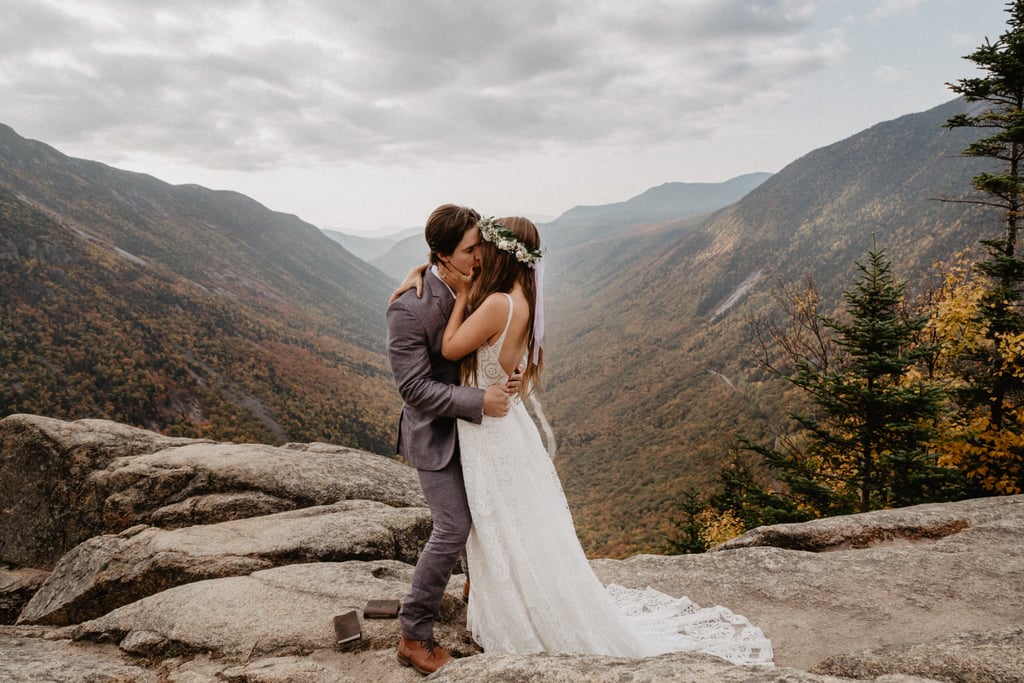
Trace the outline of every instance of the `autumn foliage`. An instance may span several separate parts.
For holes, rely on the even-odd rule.
[[[993,333],[985,312],[985,303],[994,288],[993,280],[962,260],[947,272],[933,315],[928,324],[931,334],[940,341],[934,371],[955,401],[942,421],[936,447],[942,453],[941,462],[959,468],[984,492],[999,494],[1019,494],[1024,486],[1024,405],[1020,388],[1024,383],[1024,333]],[[981,380],[1008,385],[1012,389],[997,396],[983,391]]]
[[[778,520],[780,515],[815,517],[973,495],[1020,494],[1024,489],[1024,261],[1018,253],[1019,224],[1024,211],[1024,0],[1007,3],[1007,29],[995,42],[987,41],[967,57],[985,74],[949,84],[969,105],[946,122],[945,128],[976,128],[987,135],[970,143],[963,155],[995,162],[997,167],[977,174],[971,181],[974,194],[944,200],[986,207],[1003,222],[1002,233],[980,240],[982,254],[964,255],[946,270],[940,288],[923,296],[915,310],[901,299],[903,287],[888,276],[889,263],[874,251],[855,288],[846,292],[846,320],[821,315],[816,291],[781,297],[788,324],[759,335],[767,366],[803,391],[803,408],[790,413],[796,427],[780,430],[772,445],[741,439],[742,446],[761,457],[760,463],[734,459],[720,474],[722,489],[705,503],[725,520],[742,518],[745,528]],[[686,522],[679,527],[683,537],[698,541],[708,522],[692,493],[685,498]],[[773,364],[773,356],[791,361],[788,370]]]

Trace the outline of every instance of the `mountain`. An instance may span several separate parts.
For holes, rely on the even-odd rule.
[[[559,248],[584,239],[591,239],[608,234],[619,234],[632,227],[658,223],[710,213],[734,203],[771,177],[771,173],[751,173],[720,183],[693,183],[671,182],[652,188],[623,202],[597,206],[577,206],[567,211],[550,223],[545,233],[545,243],[551,248]]]
[[[695,217],[734,203],[772,174],[757,173],[738,177],[722,183],[667,183],[651,189],[626,201],[601,206],[578,206],[564,213],[549,223],[537,223],[545,248],[550,251],[583,242],[589,242],[611,234],[619,234],[655,223]],[[412,267],[425,262],[428,251],[421,231],[397,242],[387,253],[370,260],[372,264],[397,280],[402,280]]]
[[[910,294],[935,280],[931,265],[975,244],[982,234],[999,234],[1001,216],[974,205],[935,201],[939,196],[964,196],[984,161],[960,156],[975,132],[943,129],[941,124],[965,105],[959,99],[931,110],[886,122],[796,160],[734,204],[694,223],[692,219],[633,229],[551,252],[547,269],[549,336],[543,407],[559,439],[557,463],[585,548],[595,556],[615,556],[656,549],[685,486],[707,487],[738,432],[754,438],[766,437],[795,403],[786,386],[757,368],[749,320],[773,313],[771,291],[781,283],[793,283],[812,275],[825,297],[826,310],[835,310],[855,277],[855,260],[863,260],[874,236],[893,261],[897,277],[911,281]]]
[[[189,185],[173,186],[147,176],[64,155],[45,144],[20,137],[10,127],[0,126],[0,374],[0,414],[35,412],[61,418],[102,417],[175,434],[237,440],[286,441],[327,441],[389,453],[398,405],[383,348],[385,329],[382,311],[394,283],[297,216],[275,212],[242,195]]]
[[[972,131],[942,129],[942,123],[964,106],[955,102],[884,123],[800,158],[769,179],[756,174],[719,196],[710,185],[688,188],[693,203],[662,209],[680,188],[671,183],[603,211],[578,208],[541,227],[547,249],[548,339],[543,406],[559,440],[556,460],[583,544],[591,555],[616,556],[657,548],[685,486],[707,486],[738,432],[756,438],[768,436],[794,402],[785,385],[757,369],[748,319],[772,314],[772,287],[813,275],[829,307],[836,308],[874,237],[893,260],[897,275],[919,290],[932,278],[931,265],[999,230],[1001,219],[975,205],[935,202],[935,197],[963,195],[983,162],[960,157]],[[274,212],[239,194],[178,185],[69,157],[0,126],[0,414],[28,412],[62,418],[103,417],[176,435],[232,440],[325,441],[389,453],[399,404],[385,359],[383,308],[395,280],[427,254],[420,234],[398,242],[377,270],[298,217]],[[718,207],[696,202],[705,195],[717,196]]]
[[[385,253],[395,244],[396,239],[363,236],[359,235],[350,235],[333,229],[321,229],[324,234],[344,247],[349,252],[363,260],[368,262]]]
[[[429,252],[424,238],[422,228],[415,235],[411,235],[397,242],[384,254],[369,261],[372,265],[396,280],[401,281],[412,267],[426,262]]]
[[[402,230],[396,234],[377,237],[348,234],[338,230],[330,229],[323,229],[324,234],[340,244],[347,250],[364,261],[371,262],[387,253],[397,242],[410,236],[422,234],[422,228],[417,227]]]

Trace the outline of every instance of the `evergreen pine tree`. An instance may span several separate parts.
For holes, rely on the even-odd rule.
[[[705,507],[705,503],[700,493],[696,488],[689,487],[683,491],[682,498],[676,505],[677,509],[682,513],[682,518],[674,517],[670,519],[675,532],[665,539],[662,549],[669,554],[692,554],[701,553],[706,550],[706,546],[701,536],[701,525],[699,517]]]
[[[964,484],[957,469],[939,466],[931,446],[945,395],[938,386],[916,373],[915,362],[930,349],[914,345],[915,334],[925,325],[925,318],[905,316],[903,304],[904,284],[894,281],[891,264],[882,250],[870,250],[867,266],[857,263],[861,276],[852,290],[845,292],[849,323],[818,315],[825,328],[831,330],[838,353],[830,367],[823,369],[807,358],[794,359],[795,372],[787,379],[808,394],[814,413],[795,412],[791,415],[799,427],[798,436],[769,446],[745,442],[745,447],[762,455],[796,508],[815,516],[828,516],[962,497]]]
[[[986,290],[975,313],[985,338],[982,343],[969,344],[956,365],[962,380],[957,398],[961,410],[960,449],[953,448],[954,460],[988,491],[1016,494],[1024,490],[1024,444],[1019,437],[1024,421],[1024,264],[1018,252],[1018,232],[1024,209],[1024,54],[1024,0],[1007,3],[1008,29],[994,42],[987,41],[966,58],[987,74],[960,80],[948,86],[971,104],[968,112],[952,117],[945,125],[950,128],[967,127],[996,131],[972,144],[963,152],[966,156],[991,158],[999,163],[999,172],[975,175],[971,184],[982,194],[980,199],[960,199],[996,207],[1002,214],[1004,227],[1000,236],[982,240],[988,257],[974,265],[983,276]]]
[[[805,510],[800,509],[790,497],[778,495],[774,488],[771,475],[756,462],[752,462],[749,453],[744,451],[745,442],[739,440],[732,450],[729,461],[718,472],[718,490],[708,498],[708,505],[721,514],[729,512],[742,523],[744,530],[764,525],[807,521],[814,517]]]

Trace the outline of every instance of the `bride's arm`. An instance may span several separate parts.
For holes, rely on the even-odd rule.
[[[414,267],[408,274],[405,279],[391,295],[389,299],[389,304],[394,302],[401,294],[410,289],[416,288],[416,298],[422,298],[423,280],[425,274],[432,264],[429,263]]]
[[[442,346],[442,355],[449,360],[458,360],[474,352],[488,340],[503,329],[508,315],[508,307],[507,298],[499,294],[492,294],[466,319],[465,314],[468,301],[468,290],[457,291],[454,306],[443,335]]]

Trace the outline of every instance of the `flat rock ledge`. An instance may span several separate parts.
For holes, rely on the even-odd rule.
[[[1024,495],[877,512],[835,520],[858,536],[872,536],[871,524],[889,528],[888,516],[929,515],[938,524],[967,519],[968,525],[960,531],[935,539],[822,552],[790,550],[772,546],[751,546],[696,555],[670,556],[641,555],[623,561],[596,560],[591,563],[602,582],[641,588],[648,585],[674,596],[686,596],[701,606],[720,604],[746,616],[772,640],[776,665],[810,670],[827,657],[888,646],[936,643],[954,633],[999,631],[1024,624]]]
[[[1024,496],[1008,496],[967,500],[954,503],[934,503],[834,517],[824,518],[802,523],[780,524],[755,528],[738,537],[712,548],[711,553],[749,547],[766,546],[814,552],[870,548],[885,545],[901,545],[938,540],[969,528],[982,525],[1006,517],[1021,519],[1024,514]]]
[[[296,563],[389,559],[414,564],[431,531],[431,517],[427,508],[396,508],[372,501],[344,501],[334,504],[245,519],[169,530],[139,525],[116,535],[102,535],[85,541],[64,556],[22,611],[17,623],[64,625],[95,618],[126,604],[173,587],[207,579],[250,574],[259,570]]]
[[[399,621],[363,619],[361,640],[336,646],[331,617],[377,598],[401,598],[430,525],[414,470],[390,458],[327,444],[291,444],[279,447],[174,439],[100,420],[65,422],[21,414],[0,420],[0,612],[21,613],[21,625],[0,626],[0,681],[30,681],[298,683],[423,680],[394,659]],[[774,643],[775,667],[738,667],[706,655],[686,653],[639,660],[548,654],[512,657],[482,654],[466,630],[461,574],[450,581],[436,635],[459,659],[428,681],[733,681],[1024,682],[1024,495],[928,505],[756,529],[703,555],[637,557],[590,562],[602,582],[657,589],[705,606],[722,605],[750,618]],[[33,592],[32,607],[20,608]]]
[[[256,572],[248,576],[214,579],[178,586],[123,606],[98,618],[70,628],[75,640],[118,644],[123,651],[142,657],[157,658],[186,653],[208,653],[234,661],[246,661],[255,657],[301,655],[334,647],[333,616],[352,609],[361,614],[368,599],[401,599],[411,582],[413,566],[395,561],[297,564]],[[462,583],[454,581],[443,602],[441,620],[435,627],[435,636],[457,656],[480,653],[465,630],[465,607],[458,592]],[[362,619],[362,638],[349,649],[390,649],[396,647],[399,635],[397,619]]]
[[[542,654],[525,656],[491,655],[485,654],[456,661],[428,678],[433,683],[467,683],[481,681],[501,681],[505,683],[577,683],[582,680],[591,683],[619,683],[623,681],[638,683],[664,683],[684,681],[699,683],[846,683],[851,679],[775,667],[739,667],[712,656],[692,653],[680,653],[638,660],[563,654]],[[860,680],[892,683],[923,683],[929,679],[899,674]]]
[[[812,669],[813,672],[863,680],[898,672],[911,672],[919,676],[941,681],[1014,682],[1024,681],[1024,625],[996,631],[959,633],[926,644],[886,646],[882,648],[830,657]]]
[[[688,653],[638,660],[547,654],[516,656],[480,654],[459,659],[427,679],[397,663],[392,648],[339,651],[334,648],[318,649],[307,654],[258,657],[232,664],[221,658],[202,654],[172,654],[161,660],[133,657],[108,644],[72,643],[53,631],[27,632],[22,628],[0,626],[0,681],[45,681],[49,683],[80,683],[84,681],[132,683],[361,683],[368,681],[450,683],[457,682],[501,681],[509,683],[591,683],[670,683],[849,683],[854,680],[881,683],[935,683],[939,681],[998,681],[1002,683],[1022,680],[1017,675],[1004,678],[929,678],[899,673],[851,678],[776,667],[737,667],[707,655]]]
[[[0,681],[13,682],[80,683],[84,681],[111,683],[159,683],[164,680],[158,669],[141,666],[135,658],[126,655],[113,646],[95,646],[83,648],[74,644],[69,640],[59,638],[54,632],[0,625]]]

